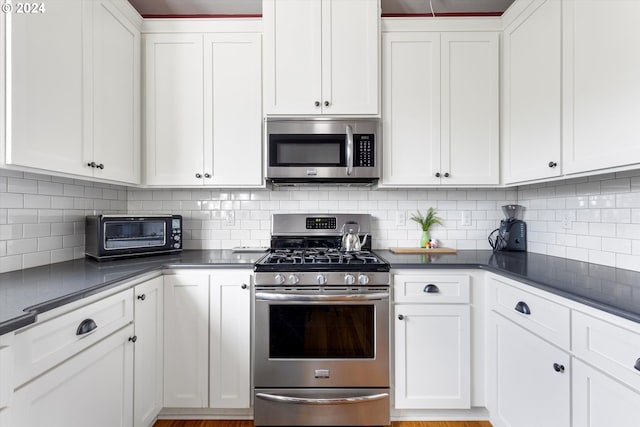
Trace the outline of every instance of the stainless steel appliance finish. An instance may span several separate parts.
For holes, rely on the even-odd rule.
[[[366,215],[319,215],[275,214],[272,223],[272,251],[255,264],[254,323],[254,352],[255,424],[268,426],[283,425],[388,425],[390,421],[389,378],[389,305],[390,281],[389,264],[368,249],[357,252],[340,252],[342,224],[347,221],[360,221],[370,231],[370,218]]]
[[[182,217],[178,215],[92,215],[85,218],[85,254],[97,260],[105,260],[126,257],[178,252],[182,250]]]
[[[307,183],[330,183],[373,184],[380,178],[379,158],[380,146],[379,119],[298,118],[266,118],[266,125],[267,181],[276,184]]]

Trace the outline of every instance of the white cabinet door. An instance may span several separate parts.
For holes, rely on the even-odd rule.
[[[209,276],[205,274],[164,275],[164,407],[203,408],[208,406],[208,376]]]
[[[572,413],[574,426],[605,427],[611,426],[622,427],[636,427],[640,418],[640,391],[624,385],[598,370],[574,358],[572,379],[573,383]]]
[[[85,15],[91,4],[78,0],[61,0],[46,3],[46,12],[39,14],[11,14],[6,17],[11,20],[10,50],[10,77],[9,117],[11,129],[7,136],[6,162],[10,164],[81,175],[90,175],[92,171],[83,160],[92,156],[83,142],[88,135],[83,133],[83,121],[86,107],[90,101],[89,94],[84,90],[88,87],[83,80],[87,75],[83,72],[88,60],[84,54],[86,40],[84,36]]]
[[[203,160],[203,49],[202,34],[147,34],[145,38],[145,52],[146,68],[145,72],[146,156],[146,184],[155,185],[202,185],[204,181]]]
[[[498,33],[461,32],[453,33],[399,31],[384,33],[383,38],[383,129],[384,133],[383,186],[462,185],[487,185],[499,183],[499,79]]]
[[[468,305],[397,304],[395,310],[395,407],[399,409],[425,409],[470,408],[470,309]]]
[[[265,114],[321,114],[322,91],[321,82],[322,77],[321,22],[322,0],[307,0],[303,1],[287,0],[263,0],[263,16],[265,39]]]
[[[567,0],[562,3],[563,30],[563,171],[567,174],[640,163],[640,79],[640,57],[637,53],[640,49],[640,1],[610,0],[586,1]]]
[[[136,339],[134,351],[134,427],[147,427],[152,425],[163,405],[163,277],[158,277],[136,286],[134,290],[134,322]]]
[[[262,163],[262,82],[261,35],[256,33],[238,33],[228,34],[219,33],[204,35],[204,162],[205,184],[224,186],[259,186],[263,184]]]
[[[133,344],[128,340],[133,334],[133,326],[129,325],[84,351],[73,357],[18,389],[14,394],[11,408],[12,426],[47,427],[51,426],[80,427],[92,426],[99,427],[131,427],[133,418]]]
[[[379,36],[380,6],[377,0],[324,0],[322,7],[322,110],[323,114],[339,115],[356,114],[379,114]]]
[[[557,176],[561,174],[561,45],[561,2],[553,0],[538,0],[532,4],[526,12],[504,30],[503,89],[503,160],[504,182],[508,184]]]
[[[383,34],[383,151],[383,181],[385,185],[421,185],[438,184],[441,180],[434,175],[440,168],[440,119],[441,115],[440,104],[440,34],[431,32],[391,32]]]
[[[441,144],[442,148],[440,171],[442,184],[451,185],[478,185],[499,184],[499,37],[498,33],[442,33],[442,48]]]
[[[95,177],[131,183],[140,183],[140,177],[140,32],[108,1],[95,2],[93,9],[93,112],[93,137],[87,141],[93,144],[93,156],[82,159],[89,163],[104,164],[104,168],[93,169]]]
[[[250,282],[251,278],[251,272],[242,270],[216,270],[211,277],[210,353],[211,357],[210,378],[210,408],[250,408],[251,400],[251,330],[250,326],[251,312]]]
[[[489,407],[492,424],[497,427],[537,427],[541,426],[570,427],[570,378],[571,372],[570,359],[568,354],[492,311],[489,319],[490,337],[488,377]]]
[[[337,115],[350,114],[378,114],[378,80],[379,72],[378,57],[380,7],[378,1],[366,0],[264,0],[263,5],[263,20],[265,27],[265,113],[270,114],[308,115],[327,114]]]

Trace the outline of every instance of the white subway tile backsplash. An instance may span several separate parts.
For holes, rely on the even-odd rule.
[[[24,208],[24,194],[6,193],[2,193],[2,197],[0,197],[0,208],[6,208],[10,209],[15,208]]]
[[[38,266],[47,265],[51,263],[51,251],[46,251],[44,252],[37,252],[25,254],[23,256],[23,268],[29,268]]]
[[[11,193],[34,194],[38,194],[38,181],[33,179],[13,178],[7,178],[7,192]]]

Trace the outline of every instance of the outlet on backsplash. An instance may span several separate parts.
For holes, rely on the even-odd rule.
[[[570,230],[572,227],[572,219],[570,214],[568,213],[564,213],[562,217],[561,228],[566,230]]]
[[[406,215],[405,211],[396,211],[395,214],[395,225],[398,226],[405,226],[406,224]]]
[[[231,226],[235,225],[235,212],[233,211],[224,211],[223,215],[224,223],[227,226]]]

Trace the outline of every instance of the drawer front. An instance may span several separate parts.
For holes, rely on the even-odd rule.
[[[12,376],[14,360],[13,359],[13,347],[9,345],[4,345],[1,339],[0,341],[0,411],[8,406],[13,390],[13,386]]]
[[[469,296],[470,276],[465,274],[455,275],[420,274],[414,275],[398,274],[394,276],[394,300],[398,302],[433,303],[468,303],[470,299]]]
[[[507,282],[494,278],[490,278],[488,302],[490,308],[550,342],[568,351],[570,346],[570,309],[557,303],[511,286]]]
[[[133,290],[130,289],[119,293],[41,323],[37,323],[22,331],[16,333],[14,345],[15,359],[15,371],[14,386],[17,387],[97,342],[131,322],[133,318]],[[83,333],[79,330],[82,323],[84,327]]]
[[[640,324],[637,330],[631,330],[573,310],[572,315],[572,322],[573,352],[575,356],[595,366],[640,391]]]

